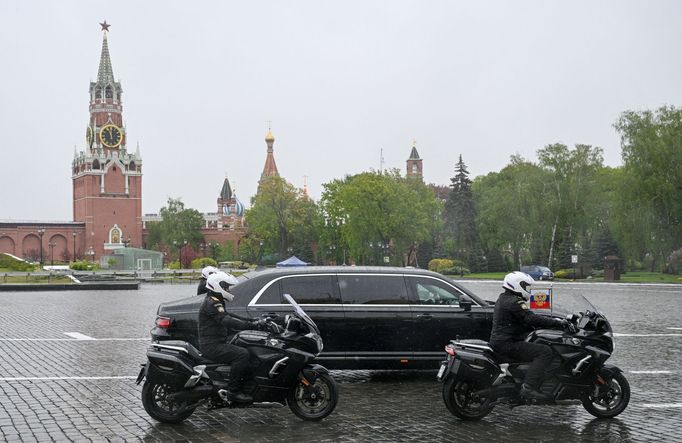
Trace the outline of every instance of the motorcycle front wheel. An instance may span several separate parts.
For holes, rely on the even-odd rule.
[[[312,421],[319,420],[329,415],[336,407],[338,400],[338,391],[336,382],[329,374],[319,374],[312,386],[307,387],[300,382],[289,390],[287,398],[287,402],[292,412],[297,416],[303,419]]]
[[[598,418],[611,418],[617,416],[627,407],[630,397],[630,387],[628,381],[622,373],[618,372],[611,379],[607,381],[607,386],[600,389],[596,397],[593,392],[585,396],[582,401],[583,406],[589,413]]]
[[[491,400],[479,397],[472,393],[479,389],[475,383],[450,378],[444,385],[443,390],[443,397],[448,410],[454,415],[464,420],[473,421],[480,420],[492,411],[493,406],[489,406]]]
[[[167,399],[168,395],[175,391],[170,385],[146,381],[143,386],[142,391],[142,401],[145,411],[154,419],[163,423],[180,423],[193,414],[195,407],[188,408],[171,400]]]

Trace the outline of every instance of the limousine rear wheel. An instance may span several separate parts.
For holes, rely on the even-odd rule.
[[[490,404],[490,399],[479,397],[473,393],[479,389],[474,383],[465,381],[457,380],[451,377],[445,384],[443,388],[443,394],[444,400],[449,411],[454,415],[462,419],[471,421],[480,420],[491,412],[493,408]]]
[[[142,391],[142,402],[145,410],[152,418],[163,423],[180,423],[193,414],[195,408],[188,408],[173,401],[166,397],[175,390],[168,384],[157,383],[146,381],[143,386]]]
[[[336,382],[329,374],[319,374],[312,386],[306,387],[303,383],[299,383],[290,389],[287,398],[287,402],[292,412],[299,417],[305,420],[319,420],[329,415],[336,407],[338,400],[338,391]]]

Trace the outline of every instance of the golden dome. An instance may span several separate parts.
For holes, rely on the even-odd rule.
[[[266,135],[265,140],[267,142],[272,141],[276,140],[275,139],[270,129]]]

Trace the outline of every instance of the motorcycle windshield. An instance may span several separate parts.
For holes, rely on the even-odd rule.
[[[570,314],[589,311],[598,313],[605,317],[602,311],[598,308],[583,295],[581,294],[556,294],[554,305],[554,312],[565,314]]]
[[[313,331],[320,336],[320,332],[314,321],[309,317],[301,307],[293,298],[290,294],[283,294],[284,298],[293,306],[295,314]]]

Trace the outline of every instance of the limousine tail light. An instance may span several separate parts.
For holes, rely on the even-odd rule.
[[[158,316],[155,322],[156,326],[165,329],[169,328],[171,324],[171,319],[167,317]]]
[[[455,348],[451,345],[446,345],[444,349],[447,354],[454,357],[455,355]]]

